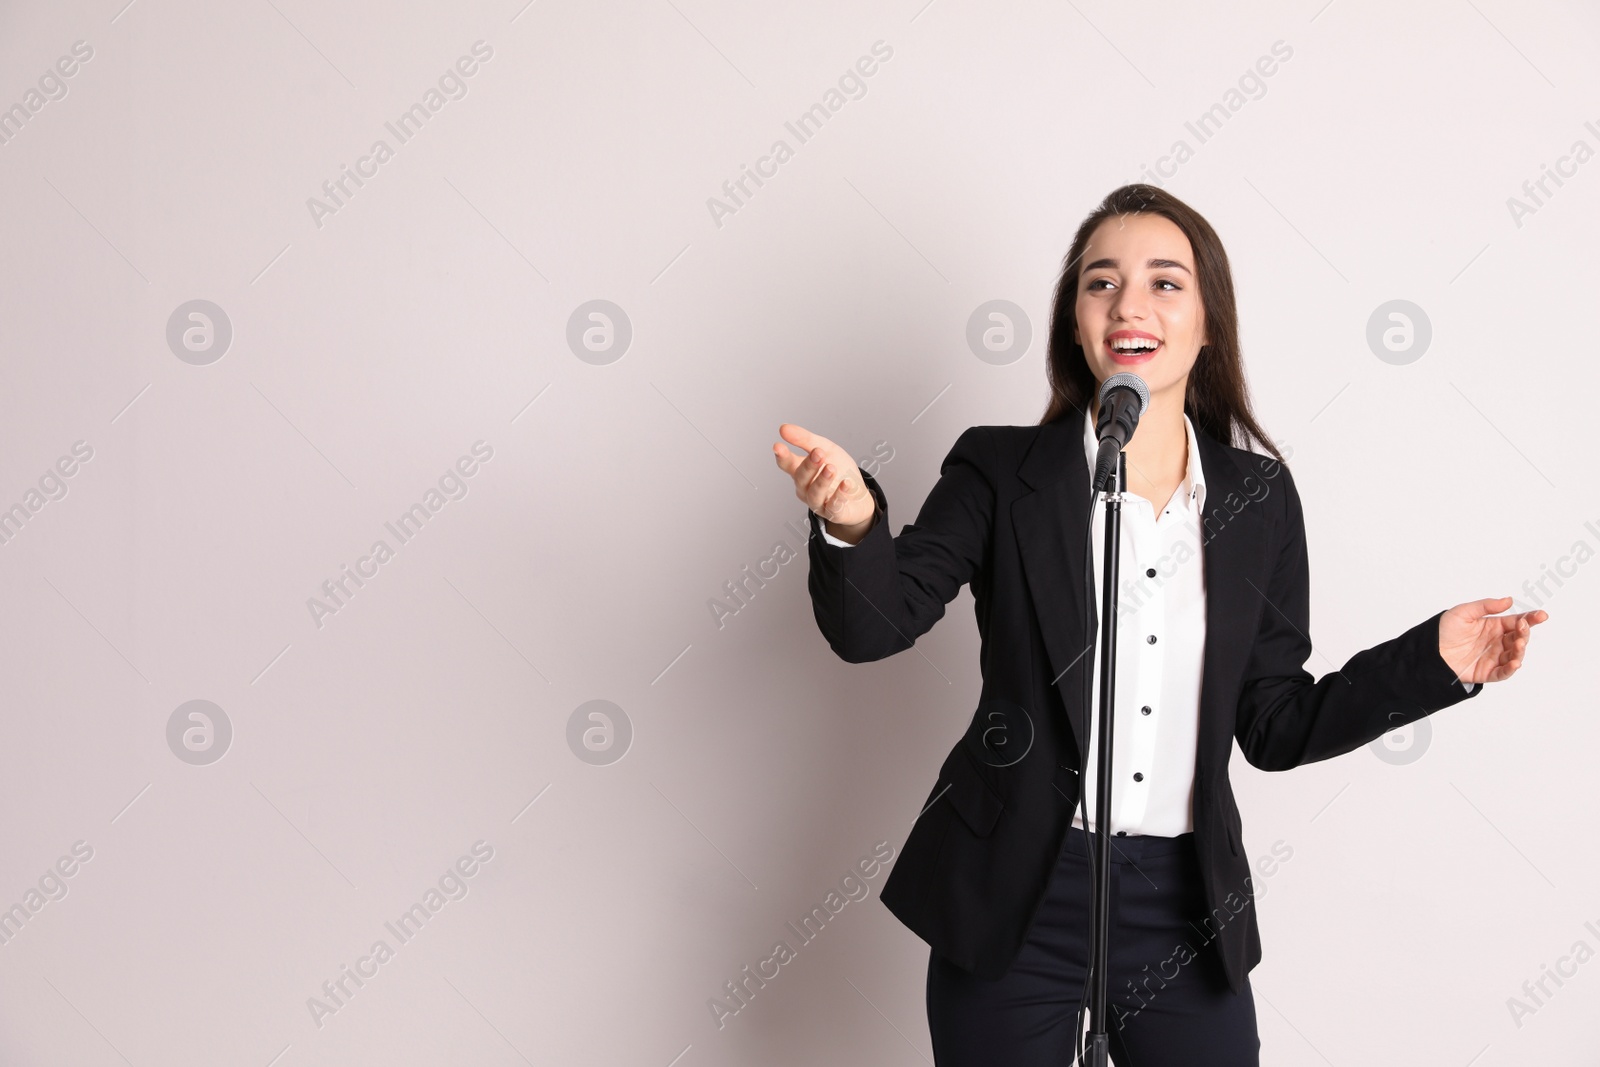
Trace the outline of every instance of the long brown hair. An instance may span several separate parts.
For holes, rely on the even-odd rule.
[[[1254,418],[1243,372],[1234,289],[1227,255],[1215,231],[1197,211],[1159,187],[1139,182],[1114,189],[1078,227],[1054,294],[1046,371],[1052,395],[1039,424],[1051,423],[1075,408],[1090,411],[1098,387],[1082,347],[1072,339],[1076,325],[1075,306],[1082,264],[1091,235],[1100,223],[1114,216],[1143,213],[1164,216],[1184,231],[1195,254],[1197,277],[1209,343],[1201,347],[1187,384],[1183,409],[1198,430],[1225,444],[1248,448],[1253,438],[1281,463],[1284,458]]]

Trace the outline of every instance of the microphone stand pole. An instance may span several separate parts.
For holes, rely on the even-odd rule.
[[[1095,886],[1090,964],[1091,988],[1087,1060],[1088,1067],[1107,1067],[1109,1061],[1108,1028],[1110,847],[1109,825],[1112,787],[1112,770],[1121,506],[1126,487],[1126,454],[1119,450],[1112,485],[1107,488],[1105,500],[1104,547],[1101,555],[1103,572],[1098,714],[1096,813],[1094,817],[1095,844],[1092,874]]]

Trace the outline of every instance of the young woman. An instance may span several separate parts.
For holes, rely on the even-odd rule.
[[[1060,1065],[1071,1062],[1083,1024],[1092,886],[1085,827],[1093,829],[1099,652],[1086,601],[1099,606],[1103,508],[1089,508],[1099,382],[1127,370],[1146,381],[1151,400],[1125,450],[1129,497],[1124,498],[1111,808],[1110,1046],[1117,1065],[1256,1065],[1259,1045],[1248,973],[1262,955],[1241,822],[1227,774],[1235,740],[1252,766],[1279,771],[1346,753],[1516,673],[1542,611],[1505,615],[1510,597],[1473,600],[1435,614],[1316,681],[1309,673],[1309,573],[1301,503],[1287,466],[1252,414],[1242,369],[1231,272],[1219,237],[1197,212],[1155,186],[1129,185],[1114,191],[1078,228],[1056,290],[1048,354],[1050,401],[1039,426],[972,426],[957,439],[916,521],[891,537],[884,491],[837,443],[786,423],[773,453],[811,515],[809,584],[816,622],[833,651],[851,663],[899,653],[934,625],[963,584],[971,584],[981,638],[982,699],[967,731],[951,750],[881,894],[886,907],[930,945],[926,999],[933,1047],[939,1067]]]

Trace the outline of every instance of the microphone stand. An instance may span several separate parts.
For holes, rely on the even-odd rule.
[[[1091,985],[1090,1016],[1087,1051],[1087,1067],[1107,1067],[1109,1060],[1108,1029],[1110,848],[1112,839],[1108,830],[1111,804],[1115,682],[1121,506],[1126,487],[1126,455],[1119,449],[1112,485],[1106,489],[1104,531],[1100,670],[1100,690],[1098,704],[1097,769],[1094,828],[1096,838],[1092,874],[1095,886],[1090,964]]]

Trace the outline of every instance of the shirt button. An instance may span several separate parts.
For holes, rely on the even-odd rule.
[[[1116,832],[1116,836],[1126,836],[1126,831],[1120,830]]]
[[[1150,706],[1142,706],[1141,709],[1141,714],[1146,715],[1151,714],[1152,710]]]
[[[1152,634],[1147,637],[1147,643],[1151,644],[1155,644],[1157,641],[1157,636]]]
[[[1137,782],[1143,780],[1143,776],[1141,772],[1135,772],[1133,775],[1133,779]]]
[[[1156,572],[1154,568],[1149,568],[1146,572],[1147,577],[1152,577],[1152,578],[1156,576]]]

